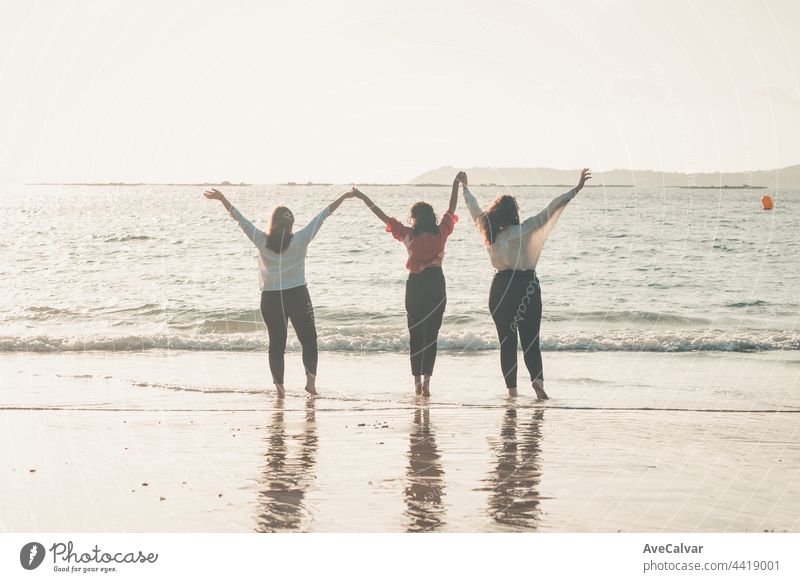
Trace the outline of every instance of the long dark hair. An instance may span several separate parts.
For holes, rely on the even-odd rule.
[[[483,214],[478,218],[478,224],[486,245],[490,245],[494,242],[497,235],[505,228],[510,225],[520,224],[518,207],[515,197],[506,194],[502,194],[497,197]]]
[[[291,211],[285,206],[278,206],[273,211],[270,223],[270,227],[266,242],[266,248],[276,253],[282,253],[289,245],[293,237],[292,228],[294,221],[294,217]]]
[[[419,235],[423,233],[439,234],[439,228],[436,215],[431,205],[426,202],[420,201],[411,206],[409,217],[409,221],[413,229],[414,235]]]

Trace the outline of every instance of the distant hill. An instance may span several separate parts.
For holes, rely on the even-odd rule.
[[[634,185],[644,187],[730,187],[747,185],[772,190],[779,189],[800,189],[800,164],[779,169],[748,172],[722,173],[700,173],[690,174],[674,172],[662,172],[647,170],[634,170],[616,169],[604,172],[595,172],[590,185]],[[576,180],[580,170],[560,170],[548,168],[503,168],[476,167],[463,169],[467,172],[471,184],[494,184],[499,186],[524,185],[572,185]],[[423,173],[411,180],[409,184],[450,184],[459,169],[447,166]]]

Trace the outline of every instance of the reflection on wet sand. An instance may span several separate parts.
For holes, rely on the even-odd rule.
[[[443,469],[441,463],[441,456],[437,447],[434,428],[430,421],[430,409],[425,407],[415,409],[410,434],[405,494],[407,531],[412,532],[433,531],[444,524],[444,507],[442,501],[444,493]]]
[[[318,447],[315,412],[315,399],[309,398],[306,404],[306,419],[304,431],[299,436],[287,435],[285,426],[283,404],[279,404],[268,427],[266,459],[263,478],[258,496],[259,510],[257,517],[257,532],[292,531],[306,529],[311,513],[304,500],[309,487],[315,478],[316,458]],[[299,440],[299,451],[289,451],[289,444]]]
[[[498,523],[520,529],[532,530],[537,528],[540,514],[539,504],[541,499],[538,489],[541,478],[540,456],[541,444],[541,425],[543,421],[543,410],[537,410],[521,428],[518,427],[518,410],[511,405],[506,411],[501,430],[499,442],[495,446],[496,464],[495,468],[486,481],[487,485],[484,489],[489,491],[487,513]]]

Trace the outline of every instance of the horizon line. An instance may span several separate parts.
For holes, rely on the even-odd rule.
[[[424,185],[432,186],[449,185],[448,183],[431,182],[423,184],[410,181],[402,182],[354,181],[338,182],[326,180],[319,181],[313,180],[304,180],[268,182],[233,182],[228,180],[211,181],[170,182],[109,181],[72,181],[68,182],[52,181],[41,181],[24,182],[20,185],[31,186],[131,185],[220,186],[279,185],[334,185],[357,184],[368,186],[380,186],[403,185],[419,186]],[[617,167],[604,170],[593,170],[593,174],[597,175],[615,172],[670,174],[690,176],[706,175],[747,174],[759,172],[777,172],[793,168],[800,168],[800,163],[784,166],[758,170],[752,169],[725,171],[690,171],[641,169],[623,168]],[[541,170],[563,172],[575,172],[577,168],[566,169],[541,166],[471,166],[466,169],[477,170],[526,170],[530,171]],[[538,186],[561,186],[566,184],[513,184],[481,183],[481,185]],[[424,171],[412,179],[447,168],[457,169],[459,166],[445,165]],[[633,186],[636,184],[604,184],[608,186]],[[741,186],[758,187],[747,184]]]
[[[302,187],[321,186],[345,186],[349,184],[339,184],[331,182],[299,182],[254,183],[206,182],[200,183],[190,182],[69,182],[37,182],[22,184],[26,186],[171,186],[190,186],[201,187],[214,186],[235,187],[272,186]],[[687,189],[718,189],[722,190],[731,189],[768,190],[770,186],[746,184],[722,184],[718,185],[664,185],[664,188]],[[505,184],[489,182],[476,182],[471,186],[494,187],[550,187],[569,188],[574,184],[558,183],[525,183]],[[359,186],[392,186],[415,187],[448,187],[452,185],[448,183],[382,183],[378,182],[368,183],[359,183]],[[637,184],[624,184],[588,183],[583,186],[589,188],[635,188]]]

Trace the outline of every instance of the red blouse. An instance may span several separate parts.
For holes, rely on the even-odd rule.
[[[412,228],[401,223],[396,218],[390,218],[386,226],[386,231],[391,233],[394,238],[404,243],[407,249],[409,257],[405,266],[413,273],[419,273],[428,267],[441,267],[444,255],[444,249],[446,241],[454,229],[455,223],[459,220],[456,215],[448,211],[443,215],[439,225],[439,234],[425,233],[415,235]]]

